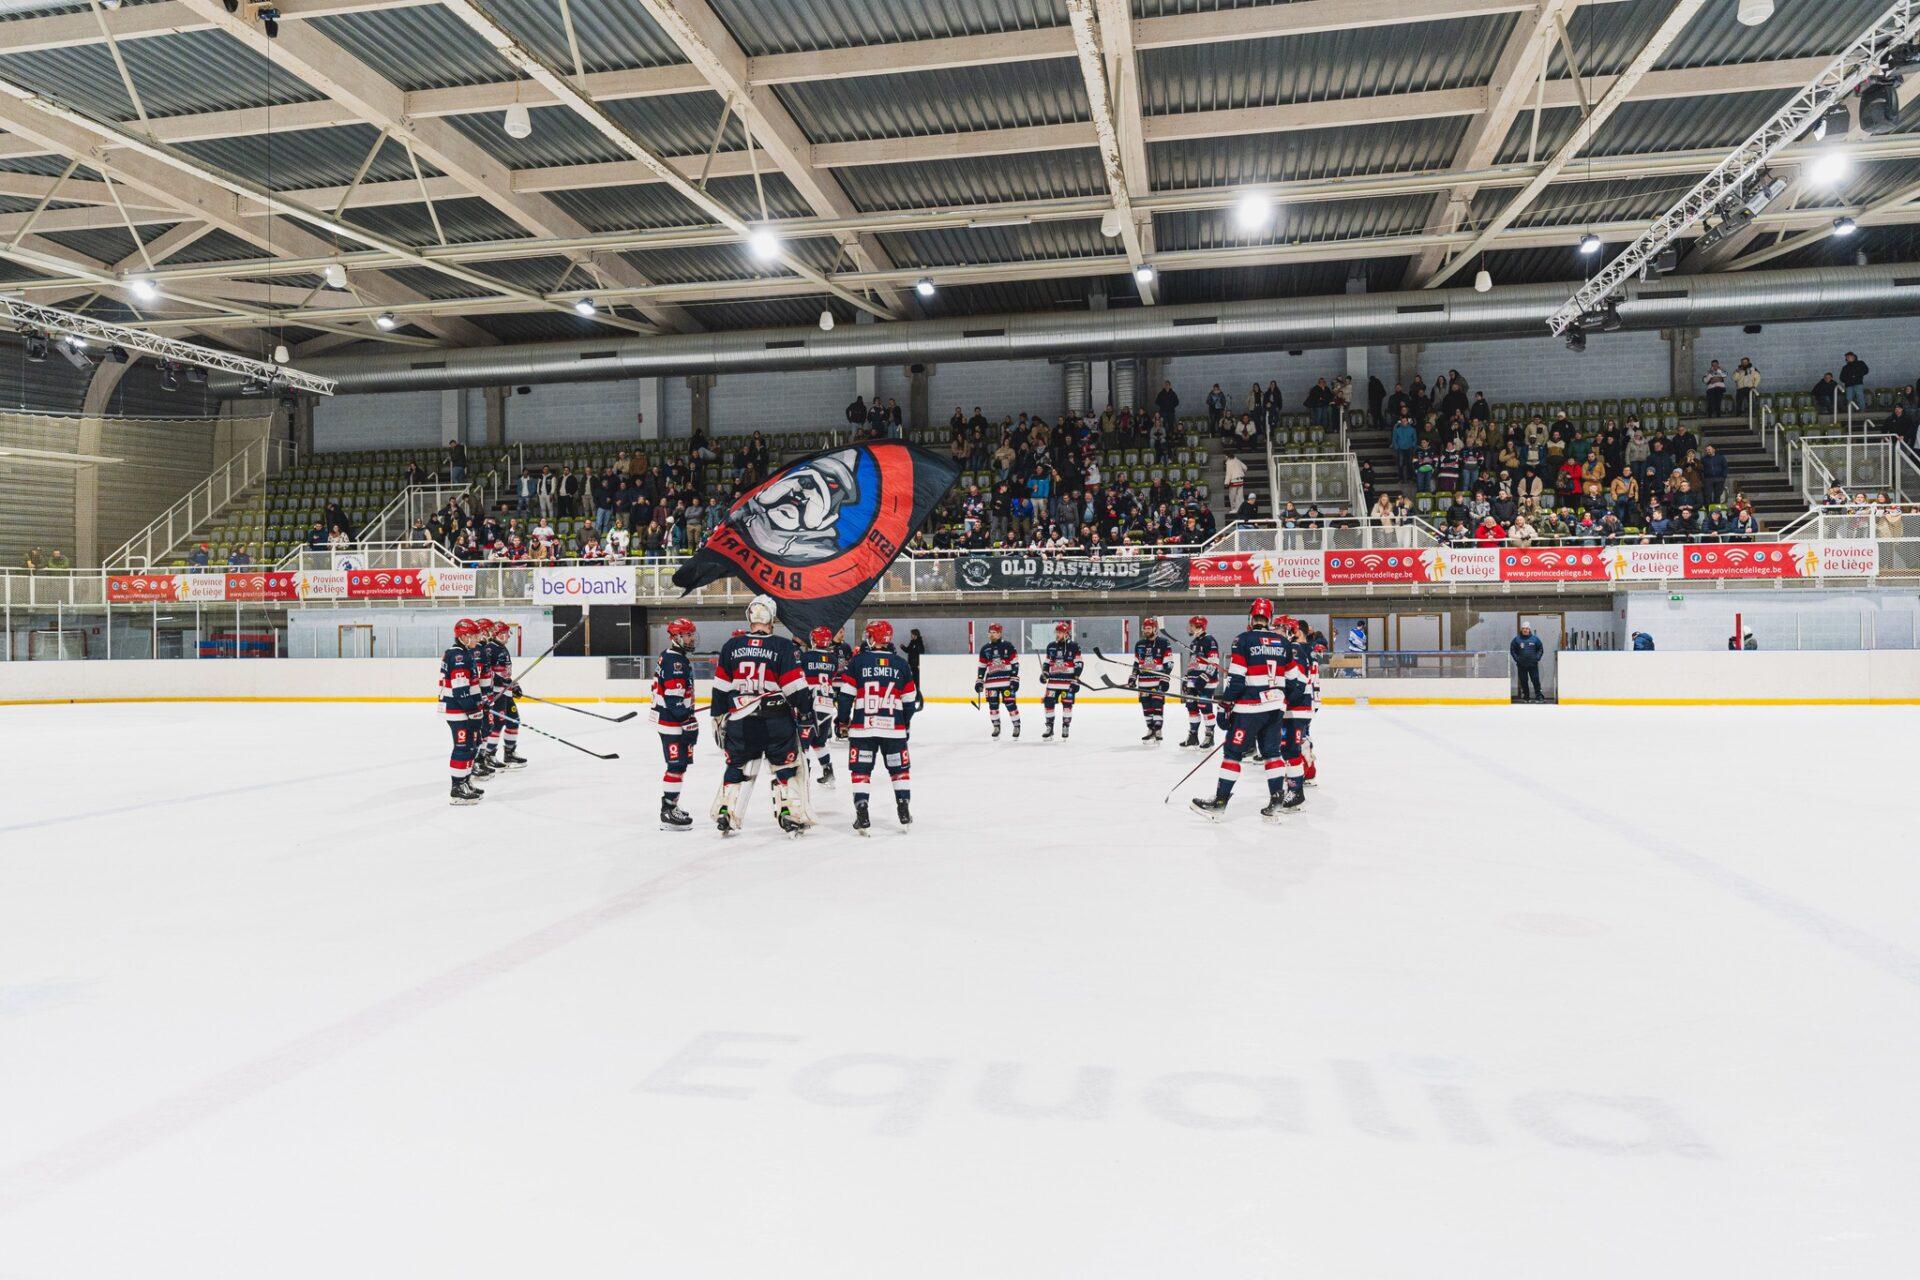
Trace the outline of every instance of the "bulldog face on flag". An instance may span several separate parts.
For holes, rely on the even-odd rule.
[[[859,453],[851,448],[815,457],[777,477],[748,497],[735,518],[741,535],[761,553],[784,563],[803,565],[819,563],[840,554],[842,508],[857,508],[862,503],[858,474]]]

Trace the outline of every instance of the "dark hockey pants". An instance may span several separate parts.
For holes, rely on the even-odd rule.
[[[797,771],[799,744],[795,721],[789,716],[764,717],[748,714],[727,720],[725,740],[726,767],[724,778],[725,784],[737,784],[746,781],[746,765],[763,758],[773,765],[774,781],[790,782]]]
[[[897,798],[905,799],[910,797],[910,763],[907,740],[903,739],[871,737],[852,737],[849,742],[848,768],[852,793],[856,801],[866,799],[873,769],[877,762],[884,761]]]
[[[449,719],[447,723],[452,735],[452,749],[450,761],[452,776],[457,779],[470,776],[483,731],[482,722],[466,719]]]

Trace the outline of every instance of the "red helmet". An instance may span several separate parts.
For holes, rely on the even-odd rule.
[[[491,619],[481,618],[473,620],[472,624],[475,628],[479,637],[484,640],[492,637],[494,624]]]
[[[491,634],[496,639],[505,639],[510,632],[510,624],[503,620],[493,620],[490,625]]]
[[[891,647],[893,640],[893,629],[890,623],[881,619],[870,620],[865,629],[865,637],[868,643],[877,647]]]
[[[1209,625],[1209,621],[1205,616],[1195,615],[1189,618],[1188,623],[1190,634],[1204,633]]]
[[[1054,633],[1057,639],[1067,639],[1072,637],[1073,625],[1070,621],[1063,620],[1055,623],[1054,628]]]
[[[1149,616],[1143,618],[1141,622],[1141,626],[1143,634],[1147,634],[1153,632],[1157,632],[1160,624],[1157,617]]]
[[[1002,635],[1004,629],[1000,623],[996,622],[988,625],[987,629],[987,633],[990,638]]]
[[[456,622],[454,630],[455,641],[464,642],[478,638],[480,634],[480,624],[473,619],[463,618]]]
[[[697,632],[695,624],[685,617],[675,619],[668,624],[666,629],[670,644],[685,641],[691,644]]]
[[[1249,603],[1248,616],[1250,621],[1271,624],[1274,617],[1274,609],[1273,602],[1266,598],[1256,598]]]
[[[833,642],[833,632],[825,626],[816,626],[810,633],[810,643],[817,648],[825,648]]]

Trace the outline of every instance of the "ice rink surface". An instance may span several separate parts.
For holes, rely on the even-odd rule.
[[[607,765],[533,738],[533,768],[495,783],[476,809],[445,804],[447,731],[426,705],[10,707],[7,803],[0,822],[0,1278],[411,1277],[1911,1277],[1920,1267],[1920,863],[1914,839],[1914,715],[1902,710],[1329,709],[1316,729],[1324,776],[1303,814],[1269,825],[1244,785],[1225,824],[1207,825],[1160,798],[1198,753],[1140,745],[1132,707],[1082,707],[1071,743],[987,741],[983,715],[943,704],[921,719],[913,748],[917,825],[903,836],[879,802],[875,839],[853,838],[846,790],[815,794],[823,828],[797,842],[773,833],[762,786],[744,836],[657,831],[658,747],[643,719],[618,728],[535,707],[536,722],[624,754]],[[704,819],[718,770],[704,740],[685,806]]]

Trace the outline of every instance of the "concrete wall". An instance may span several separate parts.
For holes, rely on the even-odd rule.
[[[1800,654],[1779,652],[1721,652],[1712,653],[1601,653],[1571,652],[1560,655],[1560,701],[1562,705],[1725,705],[1732,704],[1783,705],[1837,703],[1920,703],[1920,652],[1875,651],[1823,654],[1816,661]]]

